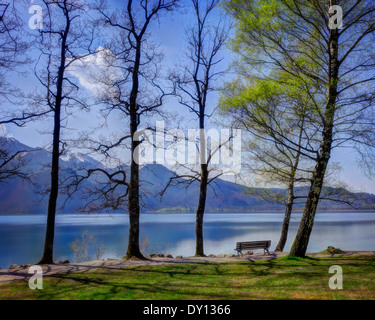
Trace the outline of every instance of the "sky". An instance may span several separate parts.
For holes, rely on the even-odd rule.
[[[164,15],[160,18],[160,23],[154,23],[152,26],[152,36],[154,41],[158,43],[161,50],[164,54],[163,67],[164,70],[173,69],[177,61],[181,59],[186,39],[185,30],[192,22],[192,15],[188,13],[171,13]],[[333,155],[331,161],[339,162],[342,168],[341,179],[347,183],[353,191],[362,191],[375,193],[375,181],[368,178],[361,170],[354,153],[347,150],[342,150],[338,149],[333,151]],[[46,147],[50,145],[52,136],[49,134],[44,134],[41,132],[50,130],[52,123],[51,118],[44,121],[39,121],[29,124],[24,128],[18,128],[14,126],[7,126],[6,131],[15,138],[25,144],[35,147],[41,146]],[[74,117],[70,118],[69,123],[69,129],[65,130],[64,134],[74,134],[79,132],[82,128],[91,129],[95,128],[103,122],[102,118],[98,115],[97,108],[89,112],[81,111],[75,112]],[[20,71],[24,71],[27,73],[22,75],[16,74],[10,75],[11,80],[25,90],[33,91],[37,86],[37,81],[31,73],[31,66],[22,66]],[[174,112],[184,119],[185,124],[190,128],[197,128],[197,120],[188,112],[174,99],[169,99],[166,104],[165,108]],[[115,116],[111,116],[108,120],[109,126],[106,130],[105,127],[102,132],[109,135],[112,130],[121,130],[123,124],[123,120]],[[225,49],[225,60],[222,66],[228,66],[234,55],[227,49]],[[213,95],[210,99],[211,109],[217,104],[217,95]],[[113,0],[108,2],[114,6],[122,5],[123,1],[119,0]],[[84,77],[80,77],[81,82],[87,90],[91,84],[83,84]],[[25,20],[27,21],[30,16],[29,12],[25,12]],[[36,52],[31,50],[31,57],[36,58]],[[41,1],[33,0],[32,4],[40,4]],[[95,65],[95,59],[99,58],[94,56],[93,62]]]

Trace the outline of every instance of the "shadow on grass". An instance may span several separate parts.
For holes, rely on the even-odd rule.
[[[72,265],[64,269],[64,273],[46,275],[45,289],[40,292],[31,293],[26,290],[27,285],[24,279],[19,285],[21,297],[23,293],[31,298],[50,299],[159,299],[257,299],[264,298],[259,294],[272,290],[266,294],[268,298],[277,298],[279,293],[287,295],[299,290],[311,292],[326,290],[322,285],[328,274],[328,267],[334,264],[357,267],[360,272],[365,274],[369,268],[373,268],[375,257],[325,258],[308,257],[304,258],[281,257],[276,259],[238,262],[212,263],[203,261],[198,263],[179,263],[155,265],[135,265],[122,268],[118,265],[109,266],[104,263],[94,266],[85,266],[84,270],[78,270],[83,266]],[[50,271],[50,266],[45,268]]]

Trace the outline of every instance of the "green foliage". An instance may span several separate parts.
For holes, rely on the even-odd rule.
[[[333,255],[336,254],[340,254],[344,253],[344,251],[338,248],[336,248],[332,246],[328,246],[326,250],[326,252],[327,252]]]
[[[319,133],[322,124],[321,115],[325,105],[325,86],[320,83],[323,56],[319,46],[320,36],[314,28],[307,28],[293,11],[293,2],[288,0],[267,0],[263,1],[231,0],[225,3],[225,9],[234,18],[236,32],[231,42],[231,46],[236,55],[232,68],[238,76],[224,86],[220,96],[219,111],[222,115],[231,118],[235,126],[245,130],[248,138],[246,148],[248,157],[246,162],[256,180],[255,185],[272,183],[282,187],[290,187],[293,181],[297,181],[302,185],[306,185],[313,168],[317,150],[320,144]],[[298,2],[305,15],[320,21],[312,4]]]
[[[281,258],[279,258],[287,261],[304,261],[304,258],[297,257],[291,256],[286,256]]]

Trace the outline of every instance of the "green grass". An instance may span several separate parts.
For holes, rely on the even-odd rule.
[[[211,263],[187,264],[177,264],[162,266],[153,266],[131,267],[122,270],[96,269],[84,273],[80,272],[44,277],[43,290],[30,290],[26,280],[12,282],[0,286],[0,299],[177,299],[310,299],[375,299],[375,256],[369,256],[350,257],[312,258],[294,258],[286,257],[277,259],[252,262],[241,262],[217,264]],[[333,275],[328,273],[328,268],[333,265],[340,265],[343,270],[343,290],[331,290],[328,285],[329,278]]]

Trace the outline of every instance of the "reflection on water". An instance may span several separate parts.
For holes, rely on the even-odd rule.
[[[234,249],[236,241],[267,240],[272,240],[271,250],[275,247],[279,238],[283,214],[277,213],[258,213],[256,214],[206,214],[204,226],[205,248],[205,254],[235,253]],[[97,238],[106,248],[103,258],[121,258],[125,253],[127,245],[128,221],[128,215],[69,215],[58,215],[56,222],[55,260],[63,260],[68,259],[74,262],[69,244],[81,235],[83,231],[87,230]],[[346,250],[375,250],[374,238],[375,232],[375,212],[352,212],[338,213],[318,213],[308,249],[311,253],[321,251],[330,245]],[[179,255],[188,256],[194,254],[195,242],[194,226],[195,222],[195,214],[142,214],[141,219],[141,241],[146,252],[163,253],[170,253],[174,256]],[[11,264],[34,263],[41,257],[44,239],[46,217],[40,215],[30,216],[0,216],[0,267],[5,268]],[[293,214],[291,223],[289,236],[285,251],[289,250],[297,230],[301,214]]]

